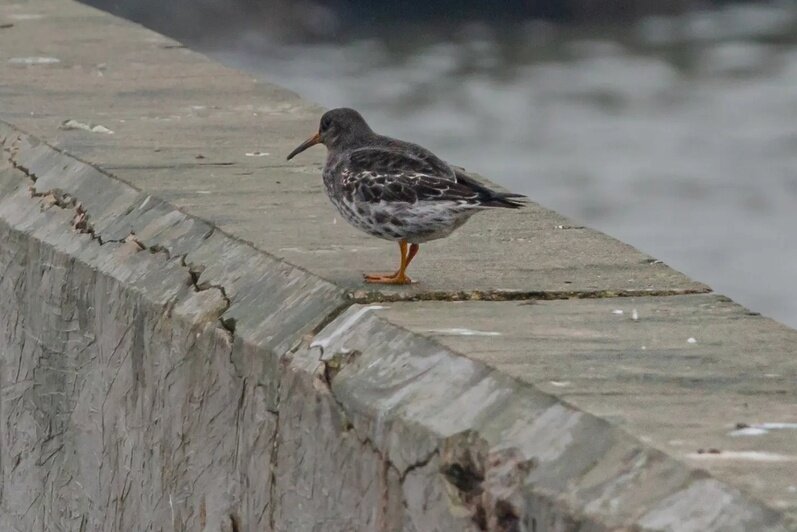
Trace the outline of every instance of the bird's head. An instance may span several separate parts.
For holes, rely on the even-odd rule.
[[[374,134],[364,119],[356,110],[348,108],[337,108],[326,112],[321,118],[318,132],[301,144],[287,156],[288,161],[311,146],[322,143],[330,150],[338,150],[350,147],[355,147],[366,142],[369,137]]]

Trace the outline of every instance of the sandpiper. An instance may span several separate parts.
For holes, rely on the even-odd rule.
[[[365,274],[366,283],[407,284],[413,282],[406,274],[406,269],[419,250],[419,244],[448,236],[477,212],[490,208],[519,208],[524,195],[493,191],[448,164],[423,147],[375,133],[357,111],[345,107],[327,111],[321,118],[318,132],[301,144],[287,156],[288,160],[310,147],[320,143],[327,147],[328,153],[322,175],[327,194],[342,216],[355,227],[373,236],[398,242],[401,255],[399,269],[391,275]]]

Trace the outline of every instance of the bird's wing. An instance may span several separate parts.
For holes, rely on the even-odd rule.
[[[446,163],[433,156],[423,158],[401,151],[384,148],[365,148],[352,151],[345,160],[341,161],[341,188],[355,200],[375,202],[381,201],[414,203],[418,201],[453,201],[477,205],[479,201],[479,191],[472,188],[470,184],[458,181],[453,169]]]

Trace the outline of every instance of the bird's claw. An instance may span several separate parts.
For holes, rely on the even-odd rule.
[[[379,284],[386,284],[403,285],[413,283],[412,279],[405,275],[394,274],[390,275],[368,274],[364,274],[364,279],[366,283]]]

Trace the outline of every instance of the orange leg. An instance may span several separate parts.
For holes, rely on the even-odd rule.
[[[369,283],[394,284],[409,284],[413,282],[405,273],[408,266],[419,250],[419,244],[414,244],[408,245],[405,240],[400,240],[399,245],[401,256],[401,261],[399,269],[391,275],[373,275],[365,274],[365,281]]]

